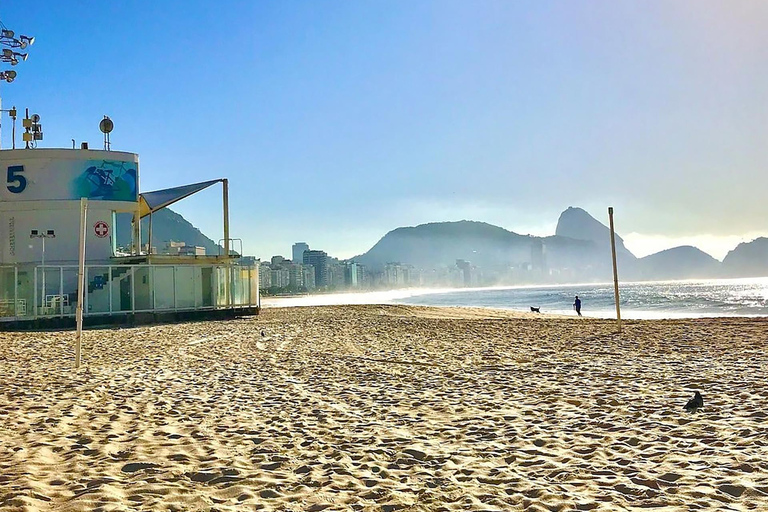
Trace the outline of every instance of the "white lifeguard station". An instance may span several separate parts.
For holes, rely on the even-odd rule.
[[[253,314],[259,311],[258,267],[239,265],[239,257],[230,248],[227,179],[219,179],[143,194],[139,193],[139,159],[137,154],[110,150],[37,148],[0,150],[0,170],[5,178],[0,193],[0,327],[9,322],[37,325],[74,324],[76,306],[81,198],[88,198],[85,246],[85,277],[83,313],[86,323],[117,323],[194,317],[205,311],[225,315]],[[223,186],[224,251],[217,255],[158,255],[142,253],[140,219],[198,191],[219,183]],[[118,213],[130,213],[134,218],[130,255],[117,253],[116,221]]]

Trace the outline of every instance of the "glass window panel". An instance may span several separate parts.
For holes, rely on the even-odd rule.
[[[195,296],[196,292],[195,281],[195,273],[198,269],[192,266],[180,266],[175,268],[176,270],[175,287],[176,291],[176,304],[177,308],[181,308],[190,309],[195,307]]]
[[[174,267],[170,266],[153,266],[154,275],[155,309],[159,310],[164,309],[174,309]]]

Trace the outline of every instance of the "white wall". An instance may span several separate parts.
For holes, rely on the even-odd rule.
[[[3,179],[0,192],[0,264],[29,263],[40,262],[42,258],[42,239],[29,237],[31,230],[54,230],[56,237],[45,240],[45,264],[74,264],[78,261],[79,225],[79,198],[89,198],[86,228],[86,256],[89,263],[106,262],[112,254],[112,210],[131,211],[138,209],[138,156],[132,153],[83,150],[45,149],[0,151],[0,175]]]

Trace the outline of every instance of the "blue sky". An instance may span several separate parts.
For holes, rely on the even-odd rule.
[[[492,223],[522,234],[552,235],[561,210],[579,205],[607,224],[607,206],[615,206],[617,229],[637,255],[690,242],[720,258],[738,243],[768,233],[765,192],[768,186],[768,3],[753,1],[422,1],[158,1],[100,2],[50,1],[6,1],[0,7],[0,17],[7,28],[37,37],[15,83],[0,85],[3,107],[27,107],[41,115],[46,147],[71,147],[71,139],[102,147],[98,123],[104,114],[113,118],[112,149],[139,153],[142,192],[221,177],[229,177],[232,236],[243,239],[245,253],[267,258],[274,254],[289,256],[291,243],[302,240],[339,258],[363,253],[391,228],[428,222],[468,219]],[[173,207],[214,240],[222,238],[220,189],[210,189]],[[9,147],[9,119],[3,118],[3,146]]]

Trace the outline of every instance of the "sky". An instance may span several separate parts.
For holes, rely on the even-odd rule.
[[[242,239],[243,253],[267,259],[276,254],[290,257],[291,245],[299,240],[341,259],[364,253],[391,229],[429,222],[471,220],[487,222],[521,234],[553,235],[559,214],[569,206],[579,206],[607,225],[607,206],[614,206],[616,230],[638,257],[678,245],[694,245],[720,259],[738,244],[768,234],[768,3],[751,0],[524,1],[480,0],[157,1],[101,2],[46,0],[27,2],[7,0],[0,4],[0,21],[12,31],[37,37],[13,84],[0,84],[3,109],[12,105],[41,115],[45,147],[72,147],[72,139],[102,148],[98,122],[107,114],[115,123],[111,149],[139,153],[142,192],[224,177],[230,180],[231,237]],[[223,237],[221,188],[215,186],[172,207],[215,241]],[[10,119],[3,115],[2,145],[10,146]]]

